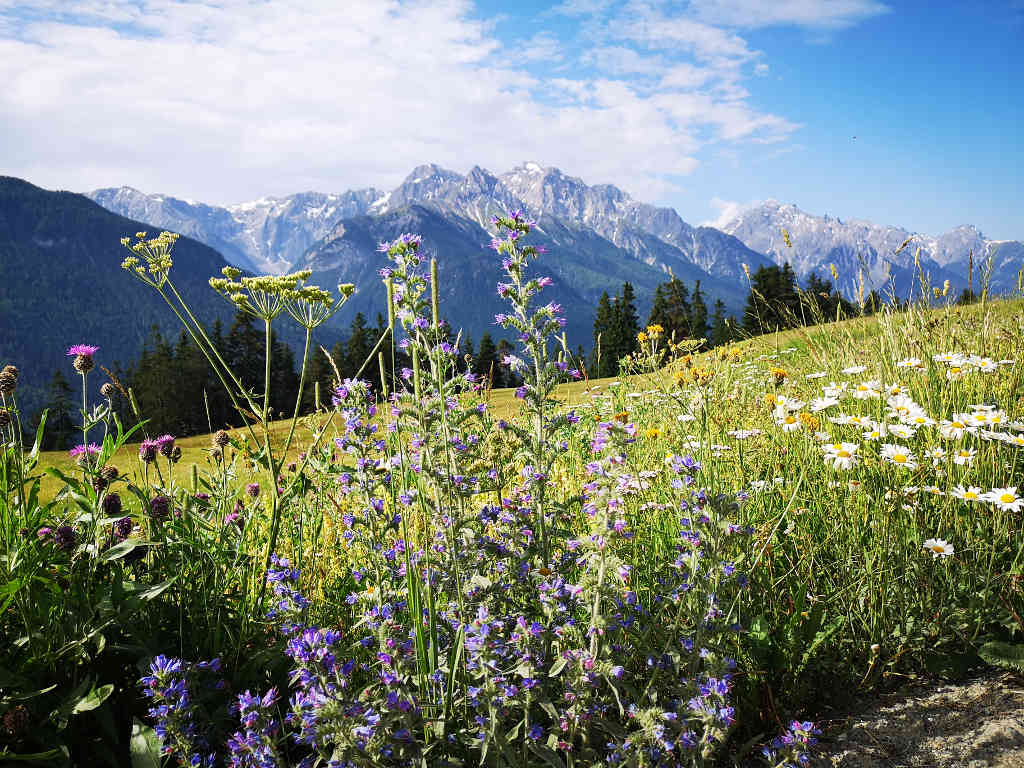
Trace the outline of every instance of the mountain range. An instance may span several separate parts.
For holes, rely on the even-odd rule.
[[[91,344],[101,347],[95,362],[110,369],[127,368],[137,360],[154,325],[173,343],[181,329],[178,319],[154,290],[136,280],[119,265],[129,253],[119,241],[140,231],[156,234],[151,223],[114,214],[79,193],[44,190],[18,178],[0,176],[0,365],[13,364],[19,368],[18,398],[24,425],[46,401],[47,387],[55,371],[62,371],[76,391],[79,386],[65,352],[72,344]],[[218,319],[228,331],[235,309],[210,289],[207,281],[229,263],[218,252],[193,238],[182,236],[174,246],[172,280],[197,317],[211,327]],[[301,330],[290,319],[279,324],[279,335],[301,354]],[[92,402],[99,402],[99,387],[107,378],[99,369],[87,378]],[[344,336],[335,328],[318,329],[317,342],[329,347]],[[174,371],[167,378],[168,389],[175,389]]]
[[[810,213],[772,199],[751,207],[718,227],[688,225],[675,210],[639,202],[617,187],[607,184],[589,185],[556,169],[528,162],[498,176],[478,166],[465,175],[430,164],[416,167],[399,186],[389,191],[367,188],[332,194],[307,192],[280,198],[266,198],[221,208],[123,187],[96,190],[88,195],[110,210],[187,234],[212,246],[241,267],[276,273],[302,267],[312,268],[325,283],[340,280],[359,283],[374,271],[373,237],[387,239],[399,233],[398,224],[424,228],[425,244],[437,252],[443,273],[448,265],[453,295],[461,295],[461,275],[488,272],[480,248],[490,241],[492,215],[519,207],[538,220],[537,239],[553,251],[549,268],[569,283],[564,290],[592,306],[602,290],[614,293],[624,277],[633,281],[645,310],[653,287],[671,272],[691,285],[698,279],[711,299],[721,298],[732,313],[740,311],[746,291],[745,269],[790,262],[801,279],[814,272],[827,279],[835,266],[837,287],[848,297],[855,297],[861,285],[904,298],[914,290],[921,269],[934,286],[949,280],[953,290],[980,286],[991,263],[990,288],[997,293],[1014,290],[1024,258],[1024,242],[987,240],[974,226],[961,226],[939,236],[920,235],[900,227]],[[590,316],[580,318],[569,334],[585,344]],[[366,313],[384,308],[379,298],[363,297],[355,304]],[[445,231],[445,249],[430,244],[433,229]],[[786,245],[781,231],[789,233],[791,245]]]
[[[534,269],[556,280],[544,296],[565,306],[569,345],[590,347],[594,308],[603,290],[615,294],[626,280],[634,285],[641,321],[647,316],[655,287],[673,273],[692,288],[699,279],[709,306],[720,298],[730,313],[740,315],[748,289],[745,271],[789,261],[801,279],[814,272],[827,279],[834,266],[840,291],[855,298],[863,274],[864,286],[906,298],[915,287],[919,267],[935,286],[948,279],[956,292],[971,283],[977,292],[987,278],[994,292],[1013,291],[1024,262],[1024,242],[987,240],[975,227],[961,226],[939,236],[918,235],[903,228],[809,214],[792,205],[770,200],[749,208],[718,227],[689,225],[674,209],[643,204],[611,184],[590,185],[555,168],[526,163],[498,176],[478,166],[465,175],[428,164],[416,168],[390,192],[369,188],[330,194],[311,192],[221,207],[123,187],[97,190],[86,195],[43,190],[19,179],[0,176],[0,362],[20,365],[27,404],[39,405],[52,370],[63,366],[62,351],[72,343],[98,343],[106,361],[134,362],[152,325],[176,334],[177,322],[154,294],[122,272],[120,238],[140,230],[168,229],[184,235],[175,247],[175,280],[203,320],[230,320],[230,308],[209,289],[206,281],[228,262],[252,272],[281,273],[305,267],[314,270],[313,282],[328,287],[344,281],[357,284],[357,293],[332,326],[323,328],[318,342],[330,345],[343,336],[357,310],[372,324],[378,312],[385,312],[385,292],[376,273],[386,263],[376,246],[406,231],[422,234],[426,255],[438,257],[442,311],[452,325],[476,337],[493,327],[493,315],[506,309],[493,290],[501,271],[490,245],[493,215],[519,207],[538,221],[531,241],[548,249]],[[281,327],[282,337],[295,344],[295,329]]]

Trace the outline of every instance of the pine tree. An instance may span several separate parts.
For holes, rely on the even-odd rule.
[[[470,335],[466,333],[461,340],[458,352],[457,365],[460,372],[472,371],[475,357],[475,350],[474,343]]]
[[[172,384],[171,372],[175,370],[174,353],[169,343],[161,334],[158,327],[154,325],[146,342],[134,371],[130,384],[142,419],[146,420],[146,431],[151,434],[176,431],[179,427],[177,393]]]
[[[725,314],[725,305],[721,299],[717,299],[714,304],[714,309],[712,317],[710,333],[710,342],[712,346],[720,346],[729,343],[732,339],[732,333]]]
[[[607,375],[614,375],[618,370],[618,362],[624,357],[633,353],[637,347],[637,334],[639,330],[639,323],[635,303],[635,293],[631,283],[627,282],[623,284],[622,291],[616,298],[611,308],[611,321],[609,330],[607,334],[609,338],[607,347],[608,361],[608,370]],[[605,348],[602,348],[602,369],[604,369]]]
[[[294,355],[289,345],[278,339],[276,332],[271,333],[271,363],[270,408],[275,418],[290,417],[294,411],[295,401],[298,394],[299,377],[295,369],[295,362]]]
[[[611,341],[609,333],[611,329],[612,315],[612,308],[610,299],[607,290],[600,296],[595,316],[593,335],[594,344],[591,363],[592,375],[596,378],[601,378],[609,375],[611,367],[607,353],[607,344]]]
[[[32,418],[31,429],[34,434],[42,418],[42,411],[47,410],[46,423],[41,448],[45,450],[59,450],[68,448],[74,440],[77,427],[72,416],[74,401],[73,391],[64,373],[59,368],[54,373],[48,388],[48,398],[45,406]]]
[[[690,337],[690,319],[691,311],[688,290],[682,281],[674,276],[670,280],[657,286],[654,301],[647,325],[657,324],[663,328],[666,338],[682,339]]]
[[[350,334],[345,346],[346,370],[350,371],[349,375],[354,376],[366,362],[372,350],[374,343],[366,326],[366,320],[361,312],[357,312],[350,326]],[[371,363],[366,363],[363,373],[363,378],[369,378],[368,374]]]
[[[207,397],[210,413],[210,420],[215,430],[231,424],[238,423],[238,417],[234,410],[231,399],[220,380],[213,372],[208,370],[207,375],[209,386],[207,390]],[[221,356],[227,359],[227,346],[223,331],[223,325],[219,318],[214,321],[213,329],[209,334],[210,341]]]
[[[256,405],[261,405],[265,375],[264,366],[264,351],[265,343],[264,330],[256,328],[253,318],[245,312],[237,311],[225,341],[226,351],[226,361],[247,391],[254,395],[253,400]],[[242,401],[241,406],[248,408],[248,403]]]
[[[706,338],[708,334],[708,313],[700,285],[699,279],[696,283],[692,299],[692,306],[690,316],[690,336],[695,339],[701,340]]]
[[[316,347],[311,351],[309,361],[307,365],[306,381],[302,398],[302,412],[307,413],[314,412],[316,405],[316,396],[319,389],[320,406],[330,405],[329,393],[334,374],[325,354],[320,348]]]
[[[493,384],[493,388],[512,388],[517,387],[522,383],[519,375],[503,362],[507,356],[514,354],[514,347],[507,339],[501,338],[497,345],[496,358],[498,362],[495,372],[495,380]]]
[[[172,352],[172,361],[173,369],[177,375],[176,379],[178,407],[172,418],[168,431],[176,435],[192,434],[194,429],[205,420],[203,413],[202,396],[204,381],[205,366],[197,368],[191,351],[192,345],[187,332],[183,328],[179,333],[177,342]]]
[[[497,355],[497,348],[489,332],[485,332],[481,338],[479,350],[473,361],[472,371],[483,379],[485,383],[489,382],[493,388],[499,385],[493,380],[498,378],[498,371],[499,359]]]

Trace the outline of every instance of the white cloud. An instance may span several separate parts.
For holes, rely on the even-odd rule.
[[[476,163],[500,172],[532,156],[589,180],[615,182],[639,196],[663,199],[670,189],[666,176],[692,173],[705,147],[782,141],[797,128],[784,118],[754,109],[742,84],[762,57],[734,32],[638,4],[620,12],[630,19],[602,17],[605,40],[588,61],[570,61],[565,42],[546,32],[527,39],[527,57],[503,44],[500,24],[479,20],[469,0],[400,2],[389,0],[171,0],[0,0],[0,155],[6,172],[44,186],[83,190],[122,184],[220,203],[309,189],[332,191],[367,185],[386,187],[399,182],[411,168],[428,160],[463,172]],[[607,3],[576,1],[562,12],[604,14]],[[556,80],[535,67],[561,59]]]
[[[734,201],[724,200],[718,197],[714,197],[710,200],[710,204],[713,209],[717,210],[719,215],[713,220],[702,222],[700,226],[708,226],[723,229],[731,222],[746,210],[757,204],[754,202],[742,203]]]

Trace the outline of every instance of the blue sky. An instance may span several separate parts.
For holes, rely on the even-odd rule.
[[[556,167],[592,183],[615,183],[641,200],[674,206],[691,223],[723,221],[745,206],[772,197],[814,213],[866,219],[933,234],[970,222],[990,237],[1024,239],[1024,88],[1019,79],[1024,69],[1024,1],[907,3],[878,0],[690,0],[566,0],[559,2],[345,0],[0,0],[0,171],[52,188],[83,190],[124,184],[217,204],[302,191],[394,186],[419,163],[435,162],[463,173],[476,164],[499,173],[529,159]]]

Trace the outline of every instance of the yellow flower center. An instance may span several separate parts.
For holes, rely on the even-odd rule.
[[[839,450],[836,455],[841,458],[849,458],[851,457],[851,453],[845,450]]]
[[[1009,504],[1015,501],[1015,496],[1009,493],[1004,493],[1000,495],[1000,501],[1005,504]]]
[[[975,500],[979,499],[978,494],[972,491],[966,491],[963,495],[965,499]]]
[[[934,544],[931,548],[932,551],[936,553],[943,553],[946,548],[939,544]]]
[[[895,454],[893,457],[893,461],[897,463],[904,463],[907,461],[907,457],[902,454]]]

